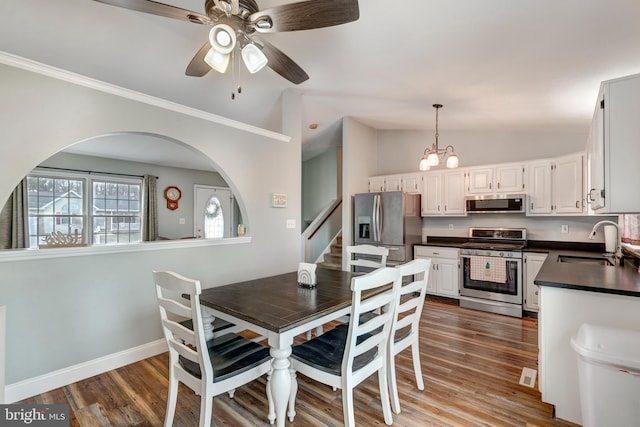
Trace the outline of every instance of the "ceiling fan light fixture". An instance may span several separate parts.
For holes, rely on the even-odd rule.
[[[228,67],[230,60],[230,55],[221,53],[211,47],[207,53],[204,60],[212,69],[221,73],[225,73]]]
[[[212,47],[214,49],[220,53],[225,54],[229,54],[234,48],[236,44],[236,36],[235,32],[229,25],[225,24],[216,24],[210,31],[209,36],[209,40]]]
[[[255,44],[250,43],[242,48],[241,54],[244,62],[249,72],[253,74],[260,70],[267,65],[268,61],[267,57],[264,54]]]

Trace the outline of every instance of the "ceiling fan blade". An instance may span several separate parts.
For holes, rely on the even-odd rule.
[[[205,57],[211,46],[207,41],[199,50],[192,59],[188,65],[186,69],[185,74],[189,76],[200,77],[204,76],[212,69],[204,60]]]
[[[278,6],[260,11],[249,16],[249,21],[256,24],[255,29],[259,32],[275,32],[305,30],[333,26],[355,21],[359,18],[359,11],[358,0],[308,0],[300,2]]]
[[[149,0],[93,0],[98,2],[137,11],[190,22],[202,24],[212,24],[212,20],[205,15],[177,7]]]
[[[258,40],[258,44],[262,45],[262,51],[268,59],[267,65],[273,70],[284,78],[295,84],[299,84],[309,79],[309,77],[303,69],[299,66],[290,58],[279,49],[264,40]]]

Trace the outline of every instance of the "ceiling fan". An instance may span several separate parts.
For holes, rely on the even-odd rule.
[[[358,0],[308,0],[260,10],[255,0],[205,0],[203,14],[150,0],[94,0],[102,3],[198,24],[211,25],[209,40],[200,48],[186,68],[186,75],[201,77],[213,69],[224,74],[235,54],[239,53],[250,73],[254,73],[267,66],[286,79],[295,84],[300,84],[309,78],[305,71],[279,49],[263,39],[256,37],[256,33],[266,33],[305,30],[333,26],[355,21],[359,18]]]

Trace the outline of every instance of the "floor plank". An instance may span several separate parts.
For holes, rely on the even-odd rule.
[[[420,347],[425,390],[421,392],[416,387],[409,348],[397,356],[397,374],[402,412],[394,416],[394,426],[497,426],[566,427],[574,425],[553,418],[551,406],[541,402],[539,390],[518,384],[522,367],[537,369],[537,321],[533,318],[519,319],[461,308],[455,304],[428,299],[425,304],[420,327],[421,338]],[[70,404],[71,427],[104,427],[161,426],[164,418],[168,380],[168,355],[166,353],[27,399],[20,403],[52,403]],[[214,398],[214,414],[212,426],[267,426],[266,380],[261,378],[237,390],[233,400],[227,394]],[[296,406],[297,415],[293,423],[287,421],[287,426],[321,427],[343,425],[341,393],[298,374],[299,387]],[[364,426],[384,426],[377,379],[374,375],[357,387],[354,394],[356,424]],[[192,427],[198,424],[200,398],[181,384],[174,426]]]

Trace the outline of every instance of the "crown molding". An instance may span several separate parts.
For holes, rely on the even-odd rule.
[[[194,117],[218,124],[269,138],[276,141],[291,142],[291,137],[283,134],[271,131],[200,110],[118,86],[45,64],[5,52],[0,51],[0,63],[75,84],[81,86],[161,108]]]

